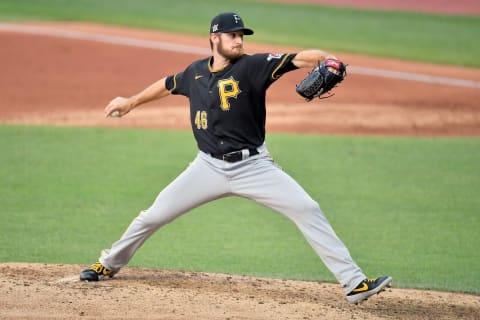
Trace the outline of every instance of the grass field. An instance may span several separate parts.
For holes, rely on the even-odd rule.
[[[105,0],[101,1],[87,0],[70,1],[66,0],[1,0],[0,5],[0,21],[47,20],[78,21],[88,21],[206,35],[211,18],[216,12],[233,11],[239,13],[256,32],[253,41],[304,47],[318,47],[328,50],[375,55],[428,62],[476,67],[480,67],[480,42],[472,40],[477,38],[480,27],[480,17],[448,16],[398,12],[344,9],[305,5],[294,5],[232,0],[217,1],[213,0],[195,1],[139,0],[135,1],[123,0]]]
[[[428,288],[480,293],[479,214],[480,203],[479,190],[480,139],[447,139],[365,138],[270,134],[267,142],[274,157],[320,204],[337,232],[358,262],[368,274],[394,274],[396,287]],[[0,202],[1,206],[0,243],[0,261],[21,261],[90,264],[97,256],[100,249],[110,246],[139,211],[149,206],[159,191],[179,173],[195,156],[196,150],[191,133],[166,131],[9,126],[0,126]],[[132,260],[131,265],[160,268],[248,274],[285,278],[317,280],[334,280],[291,222],[275,213],[244,199],[228,198],[198,208],[169,225],[153,236]]]
[[[267,143],[276,160],[319,202],[335,229],[360,265],[371,275],[387,273],[395,277],[395,286],[460,291],[480,294],[480,235],[480,138],[458,138],[454,139],[362,138],[270,134]],[[183,170],[197,151],[190,132],[14,126],[1,125],[0,130],[0,261],[13,261],[90,264],[97,256],[100,249],[110,246],[139,211],[149,206],[159,191]],[[302,5],[285,5],[238,1],[90,0],[2,0],[0,4],[0,21],[50,20],[87,21],[206,35],[212,14],[222,11],[237,11],[256,32],[255,41],[377,55],[430,62],[479,67],[480,45],[475,39],[480,28],[480,18],[340,9]],[[131,264],[147,267],[234,273],[313,280],[334,280],[294,226],[280,215],[243,199],[227,198],[198,208],[162,229],[134,257]]]

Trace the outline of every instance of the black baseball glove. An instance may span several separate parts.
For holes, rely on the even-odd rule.
[[[310,101],[316,97],[323,98],[320,97],[332,89],[346,77],[346,65],[339,60],[333,59],[327,59],[323,61],[308,74],[296,87],[296,92],[308,101]],[[327,98],[331,96],[322,97]]]

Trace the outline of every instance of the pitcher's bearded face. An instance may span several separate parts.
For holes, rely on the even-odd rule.
[[[240,58],[244,54],[243,43],[243,32],[233,32],[229,33],[221,33],[218,38],[219,39],[217,49],[218,54],[229,60],[234,60]]]

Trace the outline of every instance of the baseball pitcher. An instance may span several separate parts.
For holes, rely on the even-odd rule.
[[[167,76],[149,86],[139,93],[128,98],[118,97],[112,100],[105,109],[106,115],[122,117],[144,103],[172,94],[186,96],[190,103],[190,115],[191,127],[199,149],[195,159],[177,178],[161,191],[151,206],[142,212],[133,220],[119,240],[109,248],[102,251],[98,261],[79,275],[82,281],[97,281],[105,277],[111,277],[126,265],[143,243],[160,228],[186,212],[205,203],[227,196],[237,196],[250,199],[282,214],[295,224],[324,263],[343,287],[348,301],[358,303],[383,290],[391,283],[392,277],[386,276],[371,279],[366,276],[352,258],[348,250],[335,233],[316,201],[291,177],[287,174],[272,160],[265,143],[265,126],[266,114],[265,99],[267,89],[285,73],[301,68],[306,68],[313,71],[297,86],[296,91],[307,100],[323,96],[345,78],[346,68],[342,62],[321,50],[307,50],[296,53],[268,54],[245,54],[243,47],[244,36],[254,34],[253,30],[246,28],[241,17],[234,13],[222,13],[213,18],[210,27],[211,56],[194,62],[178,73]],[[178,201],[178,194],[182,194],[182,201]]]

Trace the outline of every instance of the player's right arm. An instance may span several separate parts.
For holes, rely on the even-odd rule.
[[[124,97],[117,97],[110,102],[105,109],[106,117],[113,115],[121,117],[125,115],[135,108],[145,103],[168,96],[171,92],[166,88],[166,77],[152,84],[140,92],[128,98]]]

